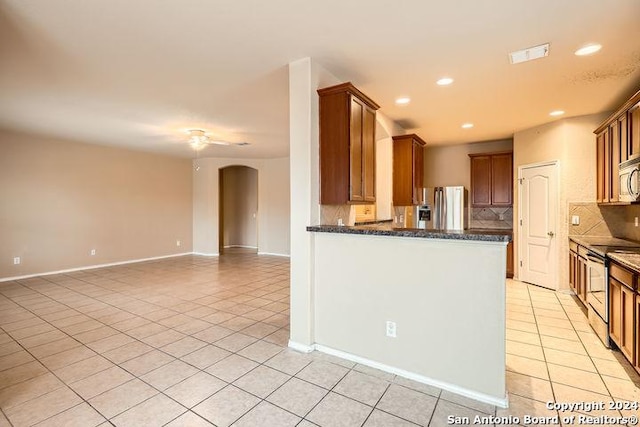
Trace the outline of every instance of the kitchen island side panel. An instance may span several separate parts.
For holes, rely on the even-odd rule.
[[[314,312],[315,340],[317,344],[423,377],[425,381],[483,400],[506,401],[505,380],[505,296],[506,242],[484,242],[323,233],[314,233]],[[397,338],[386,337],[386,321],[394,321],[397,326]]]

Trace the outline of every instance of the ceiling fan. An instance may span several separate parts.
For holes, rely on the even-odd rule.
[[[228,145],[245,146],[250,144],[246,142],[231,143],[229,141],[213,139],[210,136],[206,135],[205,131],[201,129],[192,129],[187,131],[189,138],[189,142],[194,150],[199,150],[203,148],[209,144],[230,146]]]

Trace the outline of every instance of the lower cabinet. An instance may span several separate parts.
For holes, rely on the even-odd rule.
[[[636,370],[640,373],[640,293],[636,293],[635,298],[635,331],[636,336],[635,357],[635,362],[633,363]]]
[[[507,278],[513,278],[514,276],[514,258],[513,241],[510,241],[507,246],[507,255],[506,270],[506,274]]]
[[[587,283],[588,273],[587,260],[579,255],[577,258],[577,290],[576,294],[583,304],[586,306],[587,302]]]
[[[640,299],[636,290],[637,274],[615,263],[611,263],[610,269],[609,286],[609,333],[611,341],[615,343],[626,358],[638,369],[639,345],[640,338],[638,337],[640,330],[638,323],[639,319],[640,311],[638,299]]]

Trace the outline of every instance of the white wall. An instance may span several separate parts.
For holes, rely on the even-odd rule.
[[[290,336],[292,341],[309,346],[313,341],[313,329],[312,320],[313,312],[311,278],[312,272],[312,237],[305,227],[320,224],[319,185],[319,106],[317,89],[341,83],[341,81],[309,58],[304,58],[289,64],[290,163],[291,245],[291,293]]]
[[[558,251],[558,269],[556,273],[558,289],[568,289],[568,237],[569,233],[568,208],[569,202],[586,201],[595,201],[596,195],[596,139],[593,132],[609,114],[598,114],[564,119],[515,133],[514,142],[514,224],[519,216],[519,207],[518,203],[519,187],[517,180],[518,168],[524,165],[556,160],[559,164],[557,237]],[[514,228],[514,256],[517,278],[519,261],[519,232],[517,224]]]
[[[289,199],[281,194],[278,198],[278,192],[285,192],[289,185],[289,158],[266,159],[203,158],[194,161],[193,178],[193,242],[194,252],[209,255],[218,255],[219,235],[219,168],[236,165],[247,166],[258,170],[258,253],[285,255],[290,254],[289,235]],[[197,171],[195,166],[200,166]]]
[[[223,239],[223,247],[240,247],[257,248],[257,224],[258,202],[258,177],[257,170],[244,166],[232,166],[221,169],[223,214],[221,223]]]

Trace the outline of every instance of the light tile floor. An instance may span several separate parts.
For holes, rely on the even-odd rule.
[[[447,426],[447,416],[557,415],[557,411],[545,409],[545,402],[639,400],[638,377],[616,352],[607,351],[596,339],[573,297],[507,280],[507,377],[511,407],[504,410],[321,353],[302,354],[287,349],[289,314],[289,264],[287,259],[239,252],[212,259],[192,256],[0,283],[0,426],[232,426]],[[605,411],[610,415],[619,415],[619,411]]]

